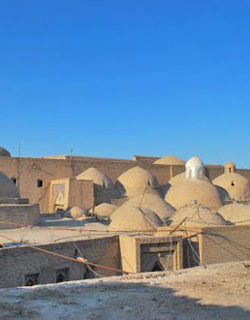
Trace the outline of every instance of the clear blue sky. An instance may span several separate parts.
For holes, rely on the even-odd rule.
[[[46,155],[69,154],[72,146],[74,155],[127,158],[131,158],[133,154],[160,156],[171,154],[186,159],[194,155],[201,157],[205,163],[223,163],[229,160],[235,161],[239,167],[250,167],[250,10],[250,0],[174,0],[125,0],[0,0],[0,105],[1,111],[0,144],[10,150],[15,157],[18,153],[18,145],[21,141],[21,155],[38,157]]]

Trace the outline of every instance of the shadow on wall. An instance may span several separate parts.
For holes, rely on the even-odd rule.
[[[33,287],[32,290],[25,288],[19,288],[11,291],[5,290],[1,290],[0,297],[1,301],[0,308],[0,312],[3,319],[14,319],[17,314],[25,314],[26,318],[33,318],[41,316],[52,318],[57,318],[61,316],[72,319],[78,319],[84,315],[84,319],[118,319],[122,320],[133,319],[142,320],[146,319],[151,320],[184,320],[188,319],[197,320],[225,319],[230,320],[242,320],[250,319],[250,312],[236,306],[221,306],[210,304],[203,305],[201,301],[205,294],[202,290],[196,293],[193,287],[192,296],[199,295],[199,299],[185,295],[177,295],[176,289],[168,288],[161,288],[154,285],[150,285],[141,283],[122,282],[99,283],[74,283],[74,286],[66,283],[60,284],[55,288],[50,286],[44,287]],[[22,303],[17,304],[16,301],[21,299]]]

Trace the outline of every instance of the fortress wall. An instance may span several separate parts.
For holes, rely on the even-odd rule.
[[[85,271],[85,265],[76,262],[53,256],[49,254],[37,251],[27,246],[21,247],[4,248],[0,249],[0,268],[2,271],[0,275],[0,288],[9,287],[21,286],[25,285],[25,277],[28,275],[38,274],[39,284],[56,283],[56,271],[64,269],[68,269],[68,280],[76,280],[83,279]],[[120,263],[119,248],[119,240],[117,236],[94,239],[90,239],[75,241],[75,243],[80,250],[84,258],[91,262],[115,268],[119,268]],[[63,242],[44,245],[39,245],[40,248],[58,253],[74,258],[75,250],[74,242]],[[116,271],[102,269],[93,267],[94,270],[103,276],[108,276],[117,275]]]

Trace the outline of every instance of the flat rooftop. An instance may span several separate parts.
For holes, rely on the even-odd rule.
[[[225,320],[250,320],[250,288],[249,284],[250,266],[250,261],[244,262],[228,263],[188,269],[171,272],[149,273],[117,277],[112,277],[47,285],[0,290],[0,309],[1,319],[34,319],[38,320],[53,319],[61,319],[74,320],[78,319],[89,320],[99,319],[104,320],[146,320],[189,320],[209,320],[214,319]]]
[[[47,216],[42,218],[42,222],[40,226],[26,226],[18,228],[8,229],[4,229],[0,230],[0,243],[11,245],[9,246],[16,245],[13,243],[34,244],[45,244],[57,242],[73,241],[75,240],[99,238],[106,236],[113,236],[114,233],[107,233],[108,226],[103,223],[93,221],[93,218],[86,218],[82,220],[73,220],[70,218],[60,218],[57,216]],[[2,237],[4,236],[8,237],[9,239]],[[11,239],[16,240],[11,242]]]

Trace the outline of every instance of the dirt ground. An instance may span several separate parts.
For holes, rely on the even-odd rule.
[[[54,319],[71,320],[86,319],[93,320],[97,319],[124,320],[135,319],[140,320],[144,319],[153,320],[191,320],[226,319],[233,320],[250,319],[250,262],[240,262],[214,265],[212,266],[181,270],[174,272],[141,274],[133,276],[115,277],[82,281],[70,282],[59,284],[38,286],[29,288],[5,289],[0,290],[0,319]]]

